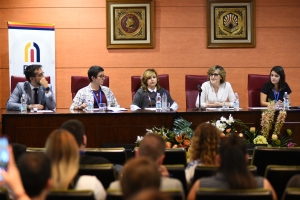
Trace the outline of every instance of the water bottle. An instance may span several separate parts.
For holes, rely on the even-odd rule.
[[[168,103],[167,98],[166,92],[164,92],[162,98],[162,111],[167,111],[167,101]]]
[[[27,110],[26,95],[24,94],[22,94],[21,100],[21,104],[20,109],[21,113],[26,113],[27,111]]]
[[[88,106],[87,110],[89,111],[93,111],[93,104],[91,100],[88,100]]]
[[[283,108],[284,110],[288,110],[289,108],[289,94],[288,96],[287,92],[285,92],[283,97],[284,101],[283,104]]]
[[[157,93],[156,100],[156,111],[160,112],[162,109],[162,105],[160,93]]]
[[[237,111],[239,110],[239,98],[238,93],[235,93],[234,106],[234,110],[238,110]]]

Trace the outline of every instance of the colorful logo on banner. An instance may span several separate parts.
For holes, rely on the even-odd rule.
[[[34,42],[28,42],[25,47],[24,52],[25,63],[26,62],[40,62],[40,49],[38,44]]]

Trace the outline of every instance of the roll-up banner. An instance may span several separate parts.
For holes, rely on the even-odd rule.
[[[27,23],[17,22],[8,22],[8,29],[9,51],[9,81],[12,75],[17,76],[24,76],[24,71],[28,65],[37,64],[41,65],[45,76],[50,76],[50,80],[52,87],[53,92],[56,94],[55,89],[56,84],[55,83],[55,29],[54,24]]]

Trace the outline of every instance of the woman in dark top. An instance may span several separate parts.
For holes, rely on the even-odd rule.
[[[260,98],[261,106],[268,106],[270,100],[273,101],[274,99],[277,103],[277,100],[281,105],[283,102],[283,96],[286,91],[288,95],[292,92],[289,86],[285,81],[285,76],[284,69],[280,66],[276,66],[271,69],[269,82],[265,83],[261,89]]]
[[[137,109],[151,107],[155,108],[156,106],[156,97],[157,93],[160,93],[161,98],[165,92],[166,94],[168,103],[170,103],[170,107],[173,111],[178,109],[178,105],[171,97],[168,91],[163,88],[159,85],[159,79],[157,73],[154,69],[147,69],[143,74],[141,78],[141,86],[138,90],[134,96],[133,101],[131,106],[131,110],[135,110]]]
[[[266,178],[258,176],[253,176],[247,167],[248,163],[248,156],[246,146],[244,139],[236,135],[232,135],[220,141],[221,142],[219,150],[219,154],[217,155],[216,159],[220,166],[216,175],[210,177],[202,178],[196,181],[190,191],[188,195],[188,200],[195,200],[198,188],[207,188],[230,189],[250,189],[261,188],[269,190],[272,192],[273,200],[277,200],[276,194],[272,186]]]

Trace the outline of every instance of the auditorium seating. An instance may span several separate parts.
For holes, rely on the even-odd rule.
[[[243,189],[245,190],[223,189],[199,188],[196,195],[196,199],[207,200],[242,200],[268,200],[272,200],[272,194],[270,190],[262,189]]]
[[[101,182],[105,189],[106,189],[109,187],[110,183],[116,180],[117,180],[117,175],[115,170],[114,169],[112,164],[89,164],[85,165],[80,165],[78,173],[80,175],[89,175],[96,176],[99,181]]]
[[[269,75],[268,75],[249,74],[248,75],[248,107],[259,107],[261,106],[260,101],[260,91],[262,87],[265,83],[269,81]]]
[[[131,86],[132,100],[136,92],[141,86],[141,76],[131,76]],[[169,81],[169,75],[167,74],[160,74],[162,75],[158,75],[159,81],[160,86],[167,90],[169,92],[170,92]]]
[[[168,171],[169,173],[169,177],[171,178],[175,178],[179,180],[181,181],[179,182],[181,182],[184,189],[186,195],[188,194],[188,190],[187,185],[185,173],[185,166],[183,165],[164,165]]]
[[[181,164],[185,166],[187,165],[186,154],[186,150],[183,148],[166,148],[165,151],[165,158],[163,162],[164,165],[168,165]]]
[[[211,166],[201,165],[197,165],[197,168],[196,166],[195,171],[192,183],[193,185],[196,180],[197,180],[204,177],[208,177],[212,176],[217,172],[218,168],[218,166]],[[254,175],[256,175],[257,167],[253,165],[248,165],[248,168],[250,172]]]
[[[92,190],[51,190],[48,194],[46,198],[46,200],[94,200],[94,195]]]
[[[71,88],[72,100],[80,89],[88,85],[89,85],[90,82],[88,77],[86,76],[71,76]],[[105,76],[105,79],[103,83],[103,86],[109,87],[109,76]]]
[[[285,192],[285,195],[284,200],[299,200],[300,198],[300,188],[287,188]]]
[[[185,84],[186,102],[186,108],[193,108],[197,107],[195,105],[199,91],[197,87],[199,85],[201,85],[208,80],[207,75],[185,75]]]
[[[294,175],[299,174],[300,174],[300,166],[293,166],[275,165],[268,165],[265,172],[265,178],[267,178],[273,187],[277,195],[278,199],[281,199],[283,193],[287,183]]]
[[[103,157],[110,161],[110,162],[114,164],[118,164],[122,165],[126,162],[127,158],[125,150],[125,148],[86,148],[86,152],[85,150],[86,155],[94,156],[98,156]]]
[[[11,78],[11,85],[10,92],[12,93],[16,86],[18,82],[23,82],[27,81],[25,75],[23,76],[16,76],[12,75]],[[50,84],[50,76],[45,76],[45,77],[49,84]]]
[[[261,176],[264,176],[266,168],[269,165],[300,165],[300,154],[300,148],[294,147],[295,148],[279,147],[255,147],[254,150],[251,164],[256,166],[257,168],[257,174]]]

